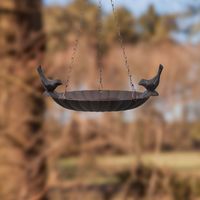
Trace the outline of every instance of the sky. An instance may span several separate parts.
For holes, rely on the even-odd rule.
[[[187,10],[188,6],[200,5],[200,0],[114,0],[116,6],[122,5],[126,7],[131,10],[134,14],[134,15],[138,16],[145,12],[149,5],[153,4],[155,7],[158,13],[163,14],[168,13],[181,12],[185,10]],[[44,0],[44,2],[46,5],[51,4],[65,4],[70,2],[72,0]],[[102,2],[103,6],[106,11],[110,11],[111,9],[110,1],[108,0],[102,0]],[[99,1],[97,0],[91,0],[97,3]]]

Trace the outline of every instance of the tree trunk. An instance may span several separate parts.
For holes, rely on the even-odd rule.
[[[8,0],[4,1],[0,1],[0,57],[1,61],[0,74],[0,199],[7,200],[47,200],[46,187],[47,169],[44,151],[45,138],[41,130],[43,120],[43,116],[45,108],[45,104],[40,95],[40,90],[39,81],[36,75],[35,69],[36,63],[41,63],[44,56],[45,48],[45,42],[44,35],[42,31],[42,17],[41,12],[42,4],[41,0]]]

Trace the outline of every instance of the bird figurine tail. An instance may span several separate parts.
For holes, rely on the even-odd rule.
[[[37,69],[39,75],[41,80],[44,85],[48,82],[48,80],[45,76],[43,70],[41,66],[40,65]]]
[[[159,96],[159,93],[158,92],[154,90],[155,91],[148,91],[150,94],[150,96]]]

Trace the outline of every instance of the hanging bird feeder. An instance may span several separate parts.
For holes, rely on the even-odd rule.
[[[146,89],[143,93],[135,91],[135,88],[132,80],[132,76],[130,73],[130,69],[123,40],[121,33],[120,28],[115,11],[114,2],[111,0],[111,3],[116,24],[118,31],[119,39],[121,46],[124,59],[125,65],[127,69],[129,80],[132,91],[103,90],[102,65],[101,60],[98,60],[99,74],[100,74],[99,81],[99,90],[68,91],[70,75],[75,57],[76,52],[78,45],[81,32],[79,30],[73,51],[71,62],[69,66],[69,71],[65,89],[64,93],[59,93],[55,91],[57,87],[64,84],[61,80],[54,80],[46,78],[43,71],[41,65],[37,68],[42,84],[44,87],[46,95],[51,97],[56,103],[63,107],[67,109],[78,111],[97,112],[102,112],[123,111],[133,109],[140,106],[146,102],[151,96],[158,96],[159,94],[155,90],[159,84],[163,66],[160,64],[157,75],[153,78],[149,80],[142,79],[138,84],[142,86]],[[99,0],[99,10],[101,13],[101,0]],[[82,15],[80,19],[83,19]]]

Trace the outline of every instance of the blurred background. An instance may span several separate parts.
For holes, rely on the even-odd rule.
[[[115,0],[116,12],[130,67],[137,90],[143,90],[136,85],[141,78],[150,78],[154,76],[161,62],[165,67],[158,90],[161,96],[151,99],[140,108],[131,111],[115,113],[81,113],[66,110],[58,106],[50,99],[42,95],[43,91],[36,69],[37,65],[42,64],[48,76],[65,80],[70,76],[70,84],[67,90],[98,89],[99,85],[99,67],[101,63],[104,89],[129,90],[128,78],[118,36],[118,29],[114,20],[110,0],[101,0],[102,11],[98,0],[76,0],[72,1],[64,0],[0,0],[0,141],[0,200],[7,200],[107,200],[200,200],[200,77],[200,0]],[[77,43],[77,52],[73,52]]]

